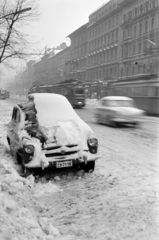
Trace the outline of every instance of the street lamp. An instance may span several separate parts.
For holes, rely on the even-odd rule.
[[[153,45],[157,48],[159,48],[159,46],[155,43],[148,39],[146,39],[146,41]]]
[[[146,41],[153,45],[154,47],[155,45],[155,49],[159,49],[159,46],[154,42],[148,39],[146,39]]]

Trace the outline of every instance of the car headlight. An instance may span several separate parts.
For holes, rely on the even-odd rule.
[[[97,147],[98,145],[98,140],[95,138],[90,138],[92,139],[88,139],[88,145],[92,147]]]
[[[34,146],[30,145],[28,145],[24,147],[25,152],[29,154],[33,153],[34,151]]]

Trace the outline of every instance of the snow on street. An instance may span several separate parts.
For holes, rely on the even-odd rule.
[[[13,160],[6,142],[6,125],[11,117],[11,113],[13,104],[13,100],[1,100],[0,103],[0,207],[0,233],[0,240],[10,239],[13,240],[25,240],[32,239],[50,240],[57,239],[84,240],[91,239],[106,240],[131,239],[136,240],[140,239],[155,240],[159,239],[159,170],[159,118],[147,117],[140,129],[136,129],[123,127],[119,128],[111,128],[104,125],[98,125],[94,122],[93,113],[93,108],[86,107],[85,109],[76,110],[80,117],[87,122],[96,134],[99,140],[99,153],[101,158],[96,161],[96,168],[94,173],[85,174],[82,170],[77,172],[73,169],[68,169],[54,170],[49,180],[43,177],[37,179],[35,184],[34,179],[31,175],[26,179],[20,177],[17,172],[19,168]],[[9,238],[4,238],[6,234]]]

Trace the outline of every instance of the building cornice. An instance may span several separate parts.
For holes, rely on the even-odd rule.
[[[88,30],[93,28],[100,24],[101,23],[114,15],[116,15],[120,10],[121,12],[121,9],[118,5],[117,8],[112,11],[106,15],[101,18],[97,21],[93,23],[88,25],[87,28]]]

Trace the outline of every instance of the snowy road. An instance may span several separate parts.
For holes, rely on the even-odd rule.
[[[93,121],[93,108],[87,108],[75,111],[91,126],[98,138],[100,146],[99,151],[101,158],[97,160],[94,174],[85,174],[81,171],[77,172],[71,169],[58,171],[54,171],[54,176],[61,176],[59,181],[52,180],[64,191],[53,193],[47,193],[40,198],[31,200],[36,207],[37,215],[49,218],[51,222],[65,237],[64,239],[76,240],[85,240],[89,239],[108,240],[130,239],[137,240],[141,239],[150,240],[155,240],[159,239],[159,150],[159,118],[147,117],[140,129],[126,128],[112,128],[102,125],[98,125]],[[4,123],[6,123],[10,117],[13,104],[13,100],[0,101],[0,118],[4,120],[0,124],[0,137],[5,142],[5,128]]]

